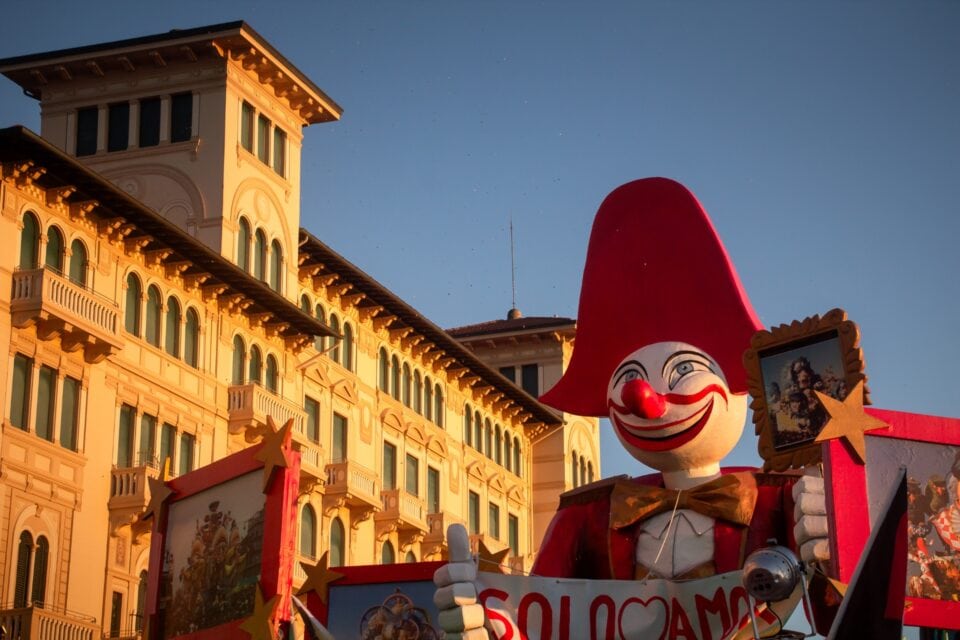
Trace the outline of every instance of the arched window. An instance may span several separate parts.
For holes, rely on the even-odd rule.
[[[378,386],[379,390],[386,393],[389,392],[389,362],[387,353],[384,348],[380,348],[378,355]]]
[[[270,287],[276,291],[281,292],[282,273],[283,261],[283,252],[280,244],[278,240],[274,240],[271,244],[269,283]]]
[[[444,423],[444,403],[441,386],[438,382],[435,386],[434,395],[434,421],[438,426],[443,427]]]
[[[409,366],[406,362],[403,364],[402,375],[402,401],[405,406],[410,407],[412,403],[411,398],[412,374]]]
[[[413,390],[412,394],[413,398],[413,410],[422,415],[422,383],[420,371],[414,371],[413,378]]]
[[[278,393],[279,389],[279,383],[278,362],[274,355],[269,354],[266,359],[266,366],[265,385],[268,390],[274,393]]]
[[[401,370],[399,360],[395,354],[391,359],[391,368],[390,391],[391,396],[396,399],[400,399],[400,382]]]
[[[27,531],[23,531],[20,536],[17,551],[17,562],[14,601],[14,608],[22,608],[26,607],[28,603],[29,577],[33,547],[33,536]]]
[[[246,272],[250,272],[250,261],[249,257],[251,237],[251,229],[249,224],[245,218],[241,217],[239,221],[237,256],[237,263],[240,268]]]
[[[31,602],[42,608],[45,602],[46,575],[47,571],[49,551],[49,543],[46,537],[40,535],[37,540],[37,546],[34,561],[31,594]]]
[[[330,338],[332,339],[334,347],[327,353],[332,361],[340,363],[341,359],[341,338]],[[340,322],[338,316],[332,313],[331,312],[329,324],[330,328],[336,333],[340,334]]]
[[[472,410],[469,404],[466,404],[464,410],[464,428],[463,439],[465,444],[472,447]]]
[[[188,308],[186,315],[184,342],[184,361],[189,365],[193,367],[198,367],[199,343],[199,326],[200,322],[198,313],[192,308]]]
[[[489,419],[486,419],[484,426],[484,452],[487,457],[492,459],[493,457],[492,447],[493,433],[492,425]]]
[[[474,418],[474,437],[473,446],[482,453],[483,449],[482,444],[482,437],[483,427],[481,417],[479,411],[475,411]]]
[[[311,313],[311,309],[312,305],[311,304],[309,298],[306,294],[302,294],[300,301],[300,308],[304,313],[309,315]]]
[[[267,245],[266,237],[263,231],[258,229],[255,235],[253,259],[253,274],[257,279],[264,280],[265,276],[266,257]]]
[[[87,282],[87,252],[84,243],[78,239],[74,239],[71,244],[71,252],[68,277],[74,282],[82,286],[86,286]]]
[[[44,265],[57,271],[58,273],[63,271],[64,255],[64,240],[63,235],[59,229],[55,226],[49,226],[47,233],[47,238]]]
[[[504,430],[504,450],[503,454],[505,467],[509,471],[513,471],[512,456],[512,439],[509,430]]]
[[[258,346],[252,345],[250,351],[248,378],[249,382],[263,383],[262,370],[263,366],[262,353]]]
[[[586,484],[586,462],[585,458],[581,457],[579,461],[580,485]]]
[[[412,550],[406,552],[405,559],[405,563],[415,563],[418,561],[417,560],[416,556]]]
[[[314,558],[316,554],[316,525],[317,523],[315,511],[311,505],[305,504],[301,512],[299,539],[299,551],[300,555],[310,558]]]
[[[578,487],[578,468],[577,459],[578,457],[576,451],[573,451],[571,461],[571,474],[573,487]]]
[[[169,296],[167,301],[167,305],[164,338],[165,351],[170,355],[178,358],[180,354],[180,336],[181,310],[179,302],[173,296]]]
[[[345,531],[341,520],[338,516],[331,521],[330,532],[329,560],[328,567],[344,566],[346,557],[345,540]]]
[[[352,326],[345,321],[343,325],[342,334],[343,334],[342,345],[342,366],[349,371],[354,371],[353,341],[353,333]]]
[[[146,609],[146,603],[148,584],[148,574],[146,570],[140,571],[137,593],[137,606],[135,618],[135,630],[139,632],[143,630],[145,621]]]
[[[514,437],[514,444],[513,456],[514,464],[514,473],[518,476],[522,476],[521,455],[521,447],[519,437]]]
[[[429,420],[433,420],[433,412],[434,408],[433,403],[433,391],[432,382],[429,376],[425,376],[423,384],[424,390],[424,399],[423,403],[424,411],[424,416]]]
[[[587,462],[587,479],[588,483],[592,483],[594,480],[594,471],[592,461]]]
[[[501,427],[498,423],[495,428],[494,449],[494,459],[497,464],[502,464],[502,431]]]
[[[315,318],[322,324],[326,325],[326,316],[325,311],[322,305],[317,304],[315,308]],[[322,352],[325,347],[325,338],[322,334],[315,337],[315,349]]]
[[[34,269],[38,266],[39,239],[40,229],[38,219],[30,212],[26,212],[23,217],[23,226],[21,232],[21,237],[19,269]]]
[[[127,277],[126,282],[125,305],[125,318],[124,325],[127,332],[139,337],[141,324],[140,320],[141,308],[142,287],[139,279],[134,273],[130,273]]]
[[[238,334],[233,340],[232,376],[232,385],[240,385],[244,384],[245,376],[244,376],[246,353],[244,341]]]
[[[392,544],[389,540],[384,542],[382,546],[381,559],[382,564],[395,564],[395,554],[394,549]]]
[[[162,299],[160,291],[155,285],[151,285],[148,289],[147,295],[144,337],[151,344],[156,347],[160,346],[161,303]]]

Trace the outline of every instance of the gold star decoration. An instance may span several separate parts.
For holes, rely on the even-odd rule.
[[[491,551],[487,546],[483,538],[480,538],[478,545],[478,570],[493,573],[507,574],[509,570],[503,566],[507,556],[511,552],[509,547],[497,552]]]
[[[155,478],[149,477],[147,479],[150,495],[150,499],[139,519],[143,521],[148,518],[158,516],[160,512],[162,505],[173,492],[168,486],[169,474],[170,458],[166,458],[159,477]]]
[[[266,603],[263,602],[263,598],[259,583],[257,584],[253,614],[242,622],[239,628],[249,634],[252,640],[274,640],[275,636],[275,624],[272,618],[279,602],[278,596],[275,596]]]
[[[306,574],[306,579],[298,591],[297,595],[305,594],[311,591],[316,592],[321,601],[326,605],[328,601],[328,590],[329,584],[343,577],[344,574],[328,569],[328,552],[324,552],[316,564],[312,565],[302,562],[300,564]]]
[[[819,443],[838,438],[843,438],[855,453],[861,464],[865,464],[865,445],[864,432],[889,427],[883,421],[866,413],[863,404],[863,390],[864,384],[861,379],[842,402],[817,391],[817,396],[829,415],[829,419],[815,440]]]
[[[281,429],[277,429],[272,417],[268,416],[267,421],[267,433],[264,435],[260,451],[254,456],[256,460],[264,462],[263,491],[266,491],[275,467],[285,468],[289,466],[291,449],[290,445],[293,422],[292,418],[288,420]]]

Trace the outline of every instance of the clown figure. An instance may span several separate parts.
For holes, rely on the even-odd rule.
[[[673,580],[698,579],[741,569],[746,555],[773,540],[798,549],[804,560],[828,558],[822,479],[760,473],[753,469],[721,468],[720,462],[736,445],[744,429],[748,400],[742,356],[760,324],[707,214],[690,191],[670,179],[652,178],[628,183],[613,191],[602,203],[592,229],[581,290],[576,343],[569,366],[557,384],[540,398],[544,403],[572,414],[607,417],[623,447],[639,462],[659,472],[634,478],[619,475],[565,493],[539,550],[531,573],[548,577],[635,580],[658,578]],[[473,575],[453,550],[463,544],[450,539],[451,563],[437,572],[437,600],[444,628],[468,638],[486,637],[468,584]]]

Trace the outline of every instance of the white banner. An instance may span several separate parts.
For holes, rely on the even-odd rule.
[[[654,579],[639,581],[578,580],[504,575],[483,572],[478,576],[479,598],[497,640],[663,640],[669,639],[712,640],[753,637],[749,616],[750,600],[741,582],[740,571],[697,580],[673,581]],[[800,598],[801,591],[798,586],[790,600],[775,604],[774,611],[761,604],[755,609],[762,636],[779,630],[778,614],[785,623]]]

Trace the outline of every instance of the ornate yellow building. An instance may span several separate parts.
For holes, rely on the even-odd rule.
[[[168,460],[173,474],[183,473],[249,445],[262,435],[268,415],[293,422],[302,457],[298,552],[307,561],[329,551],[331,564],[368,564],[440,558],[446,525],[458,521],[492,549],[509,548],[509,565],[519,572],[529,568],[559,493],[599,475],[597,422],[558,414],[531,397],[558,379],[573,339],[573,320],[512,318],[492,332],[465,327],[448,334],[300,226],[300,154],[305,126],[339,119],[341,108],[246,24],[239,22],[1,60],[0,71],[41,103],[41,137],[19,126],[0,130],[0,341],[10,347],[0,362],[0,623],[12,637],[132,637],[141,629],[150,533],[139,517],[149,499],[146,481]]]

